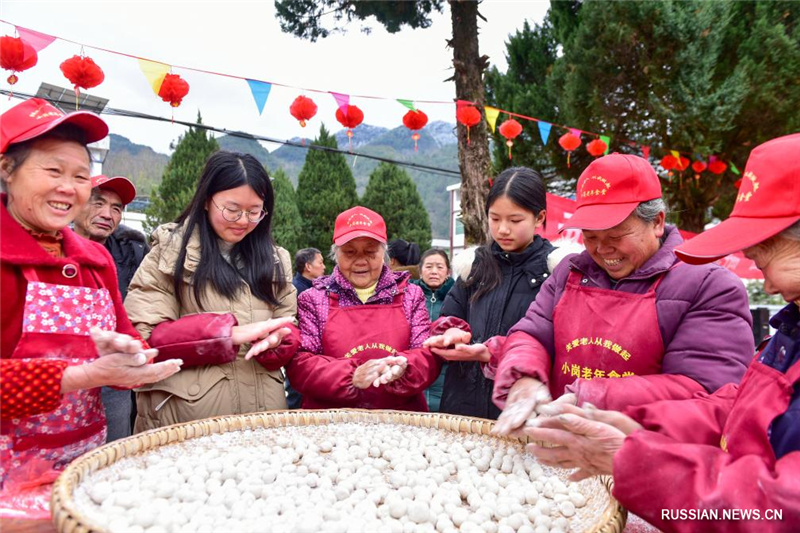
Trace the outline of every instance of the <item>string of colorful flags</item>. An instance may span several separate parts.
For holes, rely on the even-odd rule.
[[[174,70],[178,69],[245,80],[248,86],[260,115],[263,113],[273,86],[278,86],[310,93],[329,94],[334,98],[337,108],[334,118],[345,128],[352,147],[353,130],[364,121],[364,113],[358,106],[350,104],[352,98],[396,101],[408,109],[402,119],[403,124],[411,131],[415,150],[422,130],[428,122],[427,116],[416,104],[453,105],[452,101],[398,99],[367,95],[352,95],[316,89],[302,88],[283,84],[165,63],[72,41],[19,26],[0,19],[4,23],[14,26],[15,36],[0,36],[0,67],[11,72],[6,81],[12,86],[19,80],[18,74],[35,66],[38,61],[38,54],[57,39],[80,46],[80,54],[67,59],[60,66],[61,71],[73,86],[77,97],[81,91],[98,86],[104,81],[105,76],[100,66],[84,52],[88,48],[135,59],[155,95],[175,108],[179,107],[190,90],[190,85]],[[498,131],[506,140],[510,160],[514,141],[524,130],[518,119],[535,122],[543,145],[547,144],[554,127],[565,132],[558,139],[558,143],[567,153],[567,165],[570,166],[571,154],[583,144],[582,135],[592,138],[586,145],[587,152],[595,158],[608,153],[611,142],[610,136],[554,123],[491,106],[480,106],[472,101],[456,100],[456,119],[466,130],[468,145],[470,129],[485,119],[493,133]],[[668,149],[657,164],[671,176],[674,171],[681,172],[690,168],[698,178],[702,172],[721,174],[728,170],[737,175],[741,173],[733,162],[725,162],[714,154],[704,157],[694,156],[694,162],[688,157],[691,153]],[[302,94],[292,102],[289,111],[302,127],[317,114],[317,106],[313,99]],[[650,160],[651,146],[618,137],[617,141],[642,150],[642,156]],[[497,122],[501,114],[509,117],[498,126]]]

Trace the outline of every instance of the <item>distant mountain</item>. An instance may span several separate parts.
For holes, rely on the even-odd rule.
[[[158,153],[148,146],[133,143],[125,137],[115,134],[110,134],[110,148],[103,165],[103,174],[110,176],[126,176],[136,185],[138,195],[149,195],[153,186],[160,183],[164,170],[169,160],[169,155]]]
[[[420,131],[418,151],[414,152],[414,144],[411,131],[402,126],[390,129],[363,124],[353,130],[353,150],[361,153],[398,161],[458,171],[457,144],[455,125],[442,122],[433,122]],[[160,181],[169,156],[155,152],[149,147],[132,143],[128,138],[111,134],[111,147],[104,166],[104,174],[128,176],[133,181],[139,194],[148,194]],[[296,187],[298,175],[304,163],[308,148],[283,145],[271,153],[256,139],[221,135],[217,140],[221,148],[251,154],[271,171],[282,168]],[[458,177],[404,167],[415,182],[431,219],[434,238],[447,238],[449,230],[449,197],[446,191],[446,186],[458,182]],[[380,161],[346,154],[347,162],[354,174],[359,195],[364,193],[370,174]],[[345,150],[349,147],[345,129],[334,134],[340,147]],[[305,138],[305,144],[310,144],[317,132],[308,131],[311,138]],[[301,142],[301,138],[294,138],[294,142]]]

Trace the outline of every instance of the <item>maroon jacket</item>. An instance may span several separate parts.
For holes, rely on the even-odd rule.
[[[587,401],[607,409],[620,409],[626,406],[644,404],[663,399],[684,399],[699,391],[713,392],[727,383],[739,383],[754,353],[751,318],[747,295],[742,282],[726,269],[715,264],[696,266],[682,264],[669,271],[678,261],[673,249],[683,241],[676,227],[667,226],[662,246],[642,267],[618,283],[615,290],[639,294],[647,292],[657,276],[667,272],[656,291],[656,300],[659,328],[665,349],[662,365],[662,374],[589,380],[579,379],[566,388],[578,395],[579,402]],[[578,270],[587,278],[589,287],[611,288],[611,279],[586,251],[562,261],[544,285],[523,319],[511,329],[496,366],[494,401],[499,406],[504,406],[510,388],[521,376],[531,376],[548,383],[554,351],[553,312],[563,293],[570,270]]]

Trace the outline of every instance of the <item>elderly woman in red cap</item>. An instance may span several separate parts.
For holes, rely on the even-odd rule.
[[[492,363],[497,365],[493,401],[504,409],[496,428],[502,434],[524,424],[536,411],[537,407],[563,395],[562,401],[589,401],[609,409],[673,398],[688,398],[697,392],[713,392],[725,384],[740,381],[752,354],[753,340],[748,300],[742,282],[721,265],[687,266],[676,258],[674,248],[683,242],[678,229],[665,223],[666,208],[657,175],[647,160],[633,155],[612,154],[593,161],[582,174],[577,185],[577,209],[564,228],[581,228],[586,251],[563,260],[545,283],[524,317],[510,331],[500,354],[494,354]]]
[[[419,287],[409,283],[409,272],[392,271],[386,263],[387,237],[385,222],[379,214],[366,208],[358,206],[339,214],[335,222],[333,254],[336,264],[333,273],[316,279],[312,288],[302,293],[298,299],[298,318],[301,335],[301,348],[286,368],[291,384],[303,397],[302,408],[331,408],[348,407],[429,411],[423,392],[440,374],[441,361],[421,345],[429,336],[431,328],[423,293]]]
[[[536,420],[537,427],[524,430],[533,439],[555,444],[556,448],[531,447],[539,459],[547,464],[579,469],[573,476],[577,479],[597,474],[614,474],[614,495],[622,505],[665,531],[798,531],[800,519],[800,298],[800,133],[772,140],[752,150],[730,218],[675,249],[678,257],[691,264],[708,263],[741,249],[763,271],[767,293],[780,294],[789,304],[770,320],[776,332],[751,362],[740,385],[728,384],[712,394],[701,393],[682,401],[664,401],[627,410],[627,414],[562,404],[554,409],[559,416]],[[721,328],[716,335],[725,336],[729,333]]]
[[[33,98],[16,106],[0,116],[0,175],[4,192],[0,202],[0,282],[2,286],[0,336],[2,384],[0,417],[0,516],[14,513],[10,509],[21,510],[34,517],[47,511],[49,484],[69,461],[106,441],[106,423],[100,398],[100,387],[106,385],[128,388],[162,379],[178,371],[182,361],[172,360],[146,366],[157,350],[146,350],[124,311],[116,279],[115,264],[103,246],[78,236],[67,227],[89,199],[92,187],[88,143],[104,138],[109,128],[98,116],[83,111],[66,115],[42,99]],[[19,486],[39,486],[22,497]]]

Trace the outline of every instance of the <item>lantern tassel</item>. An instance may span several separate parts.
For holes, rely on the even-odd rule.
[[[568,156],[567,163],[568,168],[571,168],[570,164],[570,160],[571,152],[568,152]]]
[[[352,141],[353,133],[352,129],[348,129],[347,132],[348,139],[349,145],[349,152],[352,153]]]
[[[467,126],[467,140],[468,146],[470,143],[470,128],[471,127]]]
[[[75,96],[76,98],[76,102],[75,104],[76,112],[79,108],[79,101],[80,93],[79,88],[76,84],[74,87]]]
[[[510,140],[509,139],[506,143],[508,147],[508,154],[509,160],[512,160],[512,150],[513,142]]]

